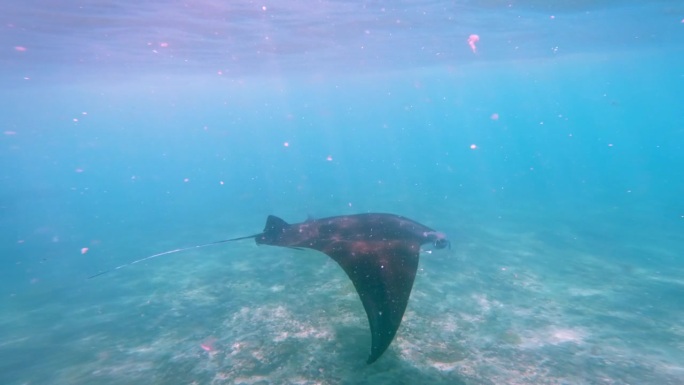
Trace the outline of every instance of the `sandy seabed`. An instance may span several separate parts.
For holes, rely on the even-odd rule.
[[[605,251],[569,231],[519,233],[503,228],[474,229],[451,249],[423,253],[412,296],[397,337],[384,356],[373,365],[364,364],[371,345],[366,316],[350,281],[332,260],[316,252],[260,247],[248,242],[189,252],[183,255],[138,265],[56,292],[13,296],[0,319],[3,331],[0,346],[2,383],[10,385],[47,384],[434,384],[684,384],[684,329],[679,321],[684,318],[684,307],[676,305],[684,298],[684,271],[625,263],[606,263]],[[667,246],[649,252],[667,254]]]

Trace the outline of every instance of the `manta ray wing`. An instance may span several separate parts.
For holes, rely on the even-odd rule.
[[[390,345],[401,323],[410,295],[418,266],[420,245],[416,242],[410,243],[395,241],[353,242],[342,241],[333,243],[320,250],[331,257],[342,267],[353,283],[362,302],[367,315],[372,337],[371,350],[367,363],[372,363],[378,359]]]

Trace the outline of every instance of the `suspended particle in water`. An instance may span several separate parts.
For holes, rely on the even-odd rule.
[[[476,43],[479,42],[480,38],[479,35],[475,34],[471,34],[468,38],[467,42],[471,49],[473,53],[478,53],[476,52],[477,50]]]

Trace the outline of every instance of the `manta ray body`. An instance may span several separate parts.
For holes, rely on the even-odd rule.
[[[162,252],[89,276],[90,279],[124,267],[164,255],[239,240],[254,238],[257,244],[303,249],[312,249],[324,253],[338,263],[352,281],[365,309],[371,332],[371,349],[367,363],[373,363],[384,353],[391,343],[401,323],[416,275],[421,246],[428,243],[438,249],[450,246],[450,241],[443,234],[410,219],[398,215],[379,213],[367,213],[353,215],[337,216],[291,224],[275,216],[268,216],[263,232],[254,235],[224,240]]]
[[[436,248],[444,248],[450,244],[443,234],[407,218],[391,214],[368,213],[364,214],[330,217],[293,224],[289,224],[275,216],[269,216],[263,232],[254,236],[257,244],[298,248],[305,248],[317,250],[329,256],[341,266],[353,283],[366,311],[371,332],[371,351],[366,363],[373,363],[382,355],[391,343],[399,327],[409,299],[417,269],[421,245],[431,243]]]

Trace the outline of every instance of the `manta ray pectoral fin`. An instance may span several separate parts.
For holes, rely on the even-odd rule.
[[[370,326],[372,339],[371,350],[367,363],[372,363],[378,359],[390,345],[401,323],[410,295],[418,265],[420,244],[416,243],[376,241],[363,243],[362,247],[353,242],[336,242],[324,251],[342,267],[352,281],[362,302],[367,315]]]

